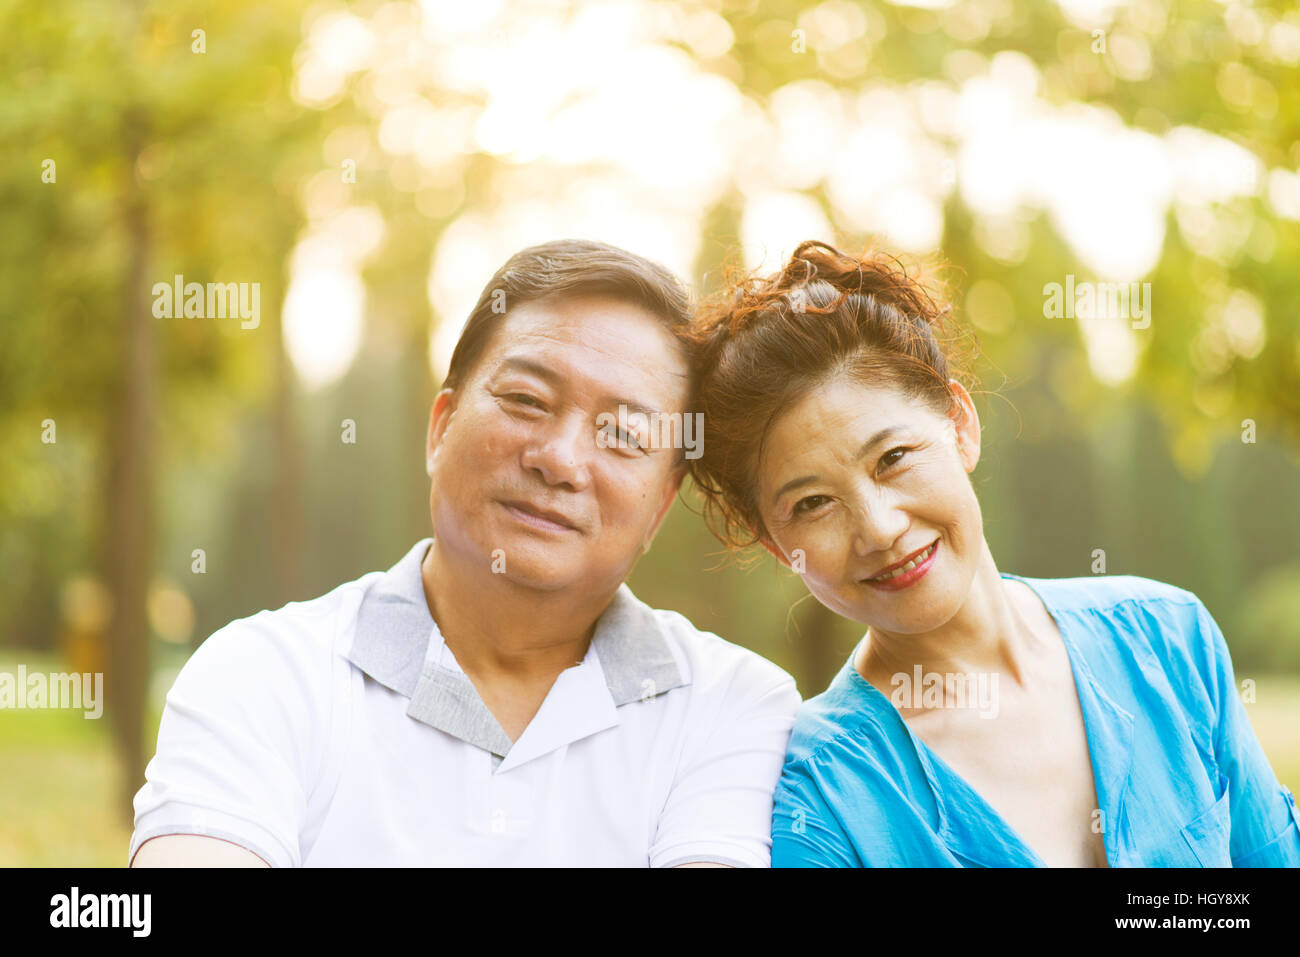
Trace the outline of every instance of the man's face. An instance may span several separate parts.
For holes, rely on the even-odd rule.
[[[654,314],[638,306],[599,294],[523,304],[505,315],[474,367],[455,392],[440,392],[431,412],[428,447],[433,532],[446,557],[501,574],[517,584],[550,592],[568,588],[611,593],[625,579],[667,513],[685,472],[680,448],[636,448],[651,436],[611,443],[598,430],[598,415],[618,412],[619,404],[652,412],[684,414],[689,391],[688,364],[682,348]]]

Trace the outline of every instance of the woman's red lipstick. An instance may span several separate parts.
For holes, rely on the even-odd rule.
[[[910,569],[883,580],[877,580],[873,578],[864,579],[865,583],[880,590],[891,591],[899,591],[910,587],[922,579],[932,566],[937,556],[940,541],[936,540],[929,546],[916,552],[917,556],[924,556],[924,560],[918,562]],[[917,557],[909,557],[901,565],[906,565],[908,561],[915,561]]]

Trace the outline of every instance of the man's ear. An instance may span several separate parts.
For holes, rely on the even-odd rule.
[[[972,397],[964,387],[954,379],[949,379],[949,387],[956,405],[948,414],[955,428],[959,455],[967,473],[973,472],[979,460],[981,445],[981,427]]]
[[[432,474],[435,455],[456,408],[457,393],[451,389],[443,389],[436,396],[430,412],[426,445],[426,473]]]

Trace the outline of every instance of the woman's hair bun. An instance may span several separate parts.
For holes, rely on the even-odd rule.
[[[705,497],[705,514],[723,541],[735,546],[764,534],[754,496],[755,470],[770,423],[828,377],[842,373],[868,385],[890,385],[929,402],[937,411],[950,412],[956,400],[950,388],[951,378],[970,378],[959,369],[975,339],[963,332],[950,334],[951,307],[936,267],[906,266],[901,259],[873,247],[856,257],[820,240],[800,242],[782,269],[768,276],[733,271],[723,292],[699,308],[693,330],[700,373],[696,401],[704,416],[704,455],[692,462],[692,476]]]

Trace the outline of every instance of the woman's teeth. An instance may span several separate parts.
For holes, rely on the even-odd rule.
[[[869,581],[876,581],[881,582],[890,580],[901,575],[927,560],[933,552],[938,542],[934,543],[918,556],[900,567],[888,573],[869,579]]]

